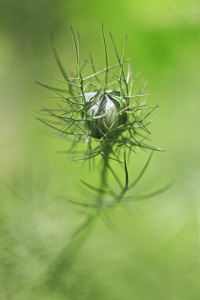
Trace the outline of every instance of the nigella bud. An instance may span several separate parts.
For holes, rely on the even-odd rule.
[[[127,114],[125,109],[127,105],[126,104],[126,100],[120,98],[120,93],[112,90],[104,91],[98,91],[86,93],[85,94],[87,116],[85,117],[86,121],[85,120],[84,125],[87,129],[88,133],[91,137],[99,139],[103,137],[108,138],[117,137],[120,132],[120,128],[122,128],[118,126],[125,124],[127,121]],[[119,102],[122,101],[122,104]]]

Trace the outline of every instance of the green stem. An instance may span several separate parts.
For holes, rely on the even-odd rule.
[[[103,164],[101,174],[101,188],[106,188],[108,185],[107,175],[108,173],[108,165],[109,155],[111,151],[110,152],[110,147],[106,145],[104,150],[103,159]]]

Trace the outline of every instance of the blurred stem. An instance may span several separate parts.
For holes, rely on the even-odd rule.
[[[106,145],[104,150],[103,159],[103,164],[101,174],[101,187],[102,189],[107,187],[108,185],[107,177],[108,171],[108,162],[110,151],[110,147]]]

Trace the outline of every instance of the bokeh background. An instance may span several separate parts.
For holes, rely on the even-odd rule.
[[[200,299],[200,169],[199,140],[200,120],[200,84],[199,80],[200,60],[200,2],[196,0],[127,0],[121,1],[41,0],[19,1],[0,0],[0,99],[1,103],[0,116],[0,198],[0,298],[17,300],[38,299],[60,300],[67,299],[106,299],[121,300],[138,299],[195,300]],[[71,245],[69,237],[86,216],[73,208],[62,196],[81,198],[82,194],[80,178],[93,183],[98,183],[98,164],[94,173],[90,174],[87,163],[81,166],[58,152],[67,149],[66,142],[55,137],[35,119],[37,110],[44,106],[51,106],[50,92],[35,84],[36,80],[50,84],[54,83],[48,76],[61,77],[54,58],[50,43],[50,33],[53,33],[58,51],[67,70],[75,70],[75,60],[72,40],[69,25],[81,34],[81,56],[86,59],[91,51],[98,64],[104,64],[101,24],[103,20],[111,59],[115,59],[109,38],[110,29],[120,53],[126,33],[128,37],[126,58],[133,57],[132,66],[135,72],[144,70],[144,76],[149,82],[147,91],[152,93],[151,100],[155,105],[160,100],[162,117],[151,126],[153,144],[168,150],[168,154],[156,153],[139,189],[144,193],[146,188],[154,189],[174,179],[173,187],[158,197],[143,203],[137,203],[127,210],[117,209],[111,216],[116,228],[113,234],[100,220],[83,244],[85,236]],[[134,178],[141,169],[149,155],[139,150],[128,166],[130,175]]]

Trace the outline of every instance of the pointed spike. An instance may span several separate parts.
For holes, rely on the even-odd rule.
[[[135,180],[129,187],[130,188],[131,188],[137,184],[142,177],[148,166],[151,160],[153,155],[153,150],[150,154],[148,159],[144,167],[138,176]]]
[[[72,26],[70,25],[72,36],[74,44],[75,53],[77,65],[77,69],[78,68],[78,64],[79,60],[78,53],[77,44],[74,33]],[[77,70],[78,72],[78,69]]]
[[[173,184],[173,181],[171,182],[160,189],[157,190],[151,193],[144,195],[139,195],[134,197],[136,201],[139,200],[144,200],[155,197],[159,195],[170,188]]]
[[[80,86],[74,83],[70,82],[68,82],[64,80],[51,76],[49,76],[49,77],[58,81],[66,83],[70,85],[77,86],[75,87],[80,87]]]
[[[76,205],[88,208],[94,208],[95,206],[95,205],[83,203],[68,199],[67,200],[67,201],[75,205]]]
[[[69,79],[61,62],[56,49],[53,38],[53,34],[50,35],[51,39],[51,43],[54,55],[58,66],[63,76],[66,81],[69,81]],[[70,84],[69,87],[69,92],[72,92],[72,88]]]
[[[111,172],[116,181],[119,185],[122,190],[123,188],[122,183],[121,182],[115,171],[113,170],[109,164],[107,164],[107,165]]]
[[[95,67],[93,61],[91,53],[90,54],[90,59],[91,63],[94,76],[97,81],[100,82],[100,81],[97,76],[96,73]]]
[[[128,87],[125,76],[123,69],[123,63],[122,62],[124,61],[125,51],[127,39],[127,35],[126,35],[124,44],[122,57],[121,68],[121,72],[120,77],[123,77],[125,85],[126,91],[127,96],[128,94]]]
[[[106,194],[104,193],[108,193],[110,192],[103,189],[97,188],[93,186],[82,180],[80,180],[82,183],[90,189],[95,191],[96,192]]]
[[[103,38],[104,48],[105,56],[106,68],[106,72],[105,83],[107,86],[108,76],[108,61],[107,50],[105,37],[104,32],[103,22],[102,24],[102,32]]]
[[[128,189],[128,185],[129,179],[127,166],[126,161],[126,152],[124,152],[124,164],[126,177],[125,186],[124,190],[127,190]]]
[[[46,85],[41,83],[37,81],[35,81],[36,83],[37,84],[50,90],[62,92],[66,92],[67,94],[68,90],[62,89],[60,89]]]

